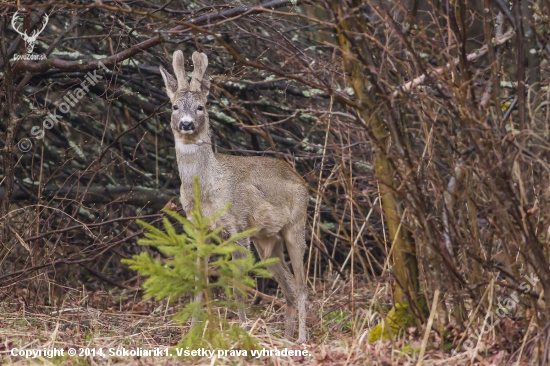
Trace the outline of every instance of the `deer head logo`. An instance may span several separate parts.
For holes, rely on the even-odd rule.
[[[31,35],[27,35],[26,31],[21,31],[16,25],[16,20],[19,16],[19,10],[14,15],[12,19],[12,26],[15,31],[21,35],[26,44],[27,52],[28,54],[32,53],[37,39],[39,35],[45,28],[48,22],[49,18],[47,14],[44,14],[42,21],[42,26],[40,29],[36,29],[32,31]]]

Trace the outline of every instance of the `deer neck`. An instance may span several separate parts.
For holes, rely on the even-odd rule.
[[[211,185],[216,182],[215,173],[218,169],[217,168],[218,163],[212,150],[210,143],[210,136],[207,132],[198,137],[197,141],[201,140],[204,142],[200,146],[196,143],[190,144],[180,140],[176,139],[175,147],[178,166],[180,177],[182,184],[193,186],[194,175],[199,177],[199,181],[203,187]]]

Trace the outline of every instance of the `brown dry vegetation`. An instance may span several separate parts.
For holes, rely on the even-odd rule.
[[[183,299],[173,306],[167,306],[166,302],[140,301],[136,299],[136,291],[116,289],[109,291],[68,290],[62,307],[41,307],[30,309],[15,301],[5,303],[0,310],[0,334],[3,353],[2,364],[22,365],[27,364],[49,364],[74,365],[85,364],[150,365],[221,364],[324,365],[416,365],[424,330],[413,327],[407,329],[404,339],[369,344],[366,335],[378,322],[377,307],[388,308],[391,303],[387,283],[382,282],[373,286],[356,282],[355,302],[360,309],[353,315],[349,310],[350,296],[350,284],[343,281],[317,283],[307,323],[312,330],[312,336],[306,347],[311,353],[311,357],[223,357],[211,359],[207,357],[190,358],[166,357],[62,357],[27,360],[21,357],[12,357],[6,354],[6,349],[96,348],[103,348],[105,353],[110,348],[145,349],[168,348],[170,353],[176,355],[175,347],[188,327],[175,325],[170,319],[188,299]],[[303,347],[283,340],[284,311],[272,303],[264,302],[248,307],[250,333],[256,337],[260,348],[271,350],[288,348],[302,350]],[[428,338],[425,365],[469,365],[473,352],[461,352],[453,356],[440,350],[441,339],[434,333]],[[499,344],[487,344],[491,356],[475,359],[477,365],[503,364],[507,358],[505,351],[499,351]],[[217,308],[221,315],[238,322],[236,314],[226,313],[224,308]],[[526,357],[520,365],[529,365]]]
[[[133,347],[173,347],[187,328],[176,326],[170,318],[188,299],[179,299],[174,307],[142,298],[142,280],[119,261],[146,249],[135,245],[144,232],[134,221],[138,218],[157,225],[164,215],[159,209],[176,202],[180,183],[176,168],[173,137],[168,124],[170,112],[158,66],[169,68],[172,53],[180,48],[188,58],[195,49],[209,54],[212,88],[208,109],[213,131],[213,150],[230,154],[271,156],[287,160],[308,183],[310,195],[306,262],[311,298],[308,320],[312,358],[202,360],[107,358],[55,360],[71,364],[241,363],[418,365],[431,365],[550,364],[550,237],[549,118],[550,2],[546,0],[483,1],[395,0],[251,1],[114,1],[39,2],[32,0],[0,3],[0,145],[2,149],[0,174],[0,363],[30,363],[9,355],[12,348],[87,346],[104,347],[126,344]],[[281,305],[274,282],[261,281],[262,301],[248,299],[251,331],[265,348],[283,347]],[[62,119],[37,139],[36,128],[94,69],[102,77]],[[19,8],[23,30],[40,27],[40,15],[49,14],[49,22],[35,44],[34,54],[46,54],[46,61],[9,61],[14,55],[25,53],[25,44],[10,22]],[[402,327],[388,340],[368,343],[381,320],[399,308],[407,309]],[[220,308],[223,317],[236,318]],[[97,67],[100,59],[109,71]]]

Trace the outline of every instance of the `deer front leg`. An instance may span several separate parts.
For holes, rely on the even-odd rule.
[[[238,305],[238,314],[240,323],[244,326],[247,321],[246,314],[244,306],[244,300],[243,296],[235,286],[234,289],[234,294],[236,302]],[[233,260],[245,258],[248,256],[246,254],[241,252],[236,251],[232,253],[232,258]],[[249,249],[250,243],[249,239],[243,239],[236,244],[245,247],[243,248]],[[236,278],[237,282],[240,279]]]
[[[180,201],[184,210],[188,213],[192,211],[192,206],[183,194],[184,191],[182,182]],[[194,302],[201,304],[203,296],[203,291],[197,286],[195,290]],[[191,328],[196,326],[198,322],[198,313],[194,312],[191,318]],[[201,267],[201,259],[197,257],[197,267]],[[192,217],[188,215],[186,219],[193,223]],[[200,280],[199,277],[195,276],[195,281],[197,282]],[[210,261],[208,256],[206,259],[206,265]],[[208,277],[204,280],[208,281]]]
[[[197,285],[194,300],[194,302],[201,304],[203,296],[203,292],[201,288],[199,292],[199,288]],[[198,317],[196,313],[195,312],[192,316],[191,323],[191,328],[195,327],[197,325],[198,321]],[[202,264],[200,263],[201,259],[199,257],[197,260],[197,265],[199,266]],[[209,257],[206,257],[205,259],[207,266],[209,261]],[[195,281],[199,281],[199,277],[195,277]],[[208,282],[208,278],[205,278],[205,281]]]

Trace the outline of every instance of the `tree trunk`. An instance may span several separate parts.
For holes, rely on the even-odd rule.
[[[371,98],[366,92],[367,80],[358,59],[356,53],[361,51],[354,47],[345,35],[352,30],[351,22],[361,22],[357,15],[343,14],[344,10],[337,1],[332,1],[332,9],[341,21],[337,23],[338,39],[343,53],[344,67],[360,107],[359,113],[366,122],[369,133],[376,141],[372,141],[376,151],[374,167],[379,183],[382,206],[386,219],[392,249],[389,253],[392,257],[393,269],[396,282],[394,294],[394,303],[410,303],[416,315],[422,317],[425,313],[425,302],[419,288],[418,264],[416,256],[416,248],[409,231],[401,223],[401,218],[398,210],[399,202],[394,192],[393,185],[393,170],[386,157],[389,133],[379,115],[374,112],[382,101]],[[363,59],[368,59],[369,55],[361,55]]]

